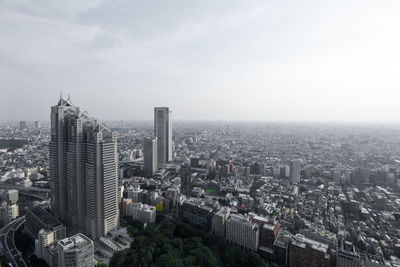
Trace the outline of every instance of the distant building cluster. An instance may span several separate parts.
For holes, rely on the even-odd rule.
[[[322,266],[353,267],[400,266],[400,166],[398,133],[391,129],[349,128],[343,127],[338,129],[322,125],[313,126],[269,124],[177,122],[172,130],[171,110],[167,107],[154,107],[154,121],[150,124],[140,125],[128,122],[110,122],[107,126],[92,118],[87,111],[83,112],[68,99],[61,98],[51,109],[50,127],[44,122],[21,121],[0,129],[0,221],[4,225],[14,221],[24,212],[26,221],[24,231],[35,240],[35,255],[51,266],[94,266],[94,260],[107,263],[114,253],[129,248],[132,240],[125,227],[120,227],[120,217],[145,225],[157,222],[161,219],[179,221],[214,235],[229,244],[256,253],[272,265],[295,267]]]

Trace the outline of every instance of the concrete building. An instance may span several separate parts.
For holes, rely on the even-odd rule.
[[[181,194],[182,192],[185,196],[190,197],[192,192],[191,170],[189,163],[185,163],[181,165],[180,173],[181,183]]]
[[[289,254],[289,267],[307,267],[311,266],[330,267],[330,256],[328,252],[328,245],[304,237],[303,235],[297,234],[291,241],[290,245]]]
[[[260,245],[259,249],[262,256],[268,260],[272,262],[273,256],[274,242],[279,233],[280,225],[278,221],[271,217],[266,217],[257,215],[254,213],[249,213],[252,222],[258,223],[260,230]]]
[[[2,202],[0,206],[0,221],[4,224],[6,224],[12,221],[18,217],[19,215],[19,206],[16,204],[9,204],[5,202]]]
[[[19,126],[20,131],[22,131],[28,128],[27,127],[26,121],[20,121]]]
[[[257,251],[259,247],[259,231],[260,233],[259,225],[250,221],[250,219],[247,215],[231,214],[229,218],[226,223],[226,240],[242,247],[249,250]]]
[[[154,107],[154,134],[157,139],[157,160],[159,164],[164,164],[172,160],[173,151],[172,150],[172,127],[171,112],[168,107]]]
[[[360,254],[355,251],[355,247],[350,243],[343,240],[342,240],[341,244],[337,253],[336,259],[337,261],[337,267],[360,267],[361,263],[361,259]]]
[[[157,170],[157,138],[148,137],[144,139],[143,143],[143,147],[144,167],[144,171],[146,175],[154,175],[154,174]]]
[[[36,240],[35,241],[35,254],[38,258],[43,260],[51,267],[56,267],[58,266],[58,262],[57,241],[58,241],[55,236],[55,232],[50,230],[41,229],[38,234],[38,236]]]
[[[335,234],[324,229],[323,227],[313,225],[308,228],[302,229],[300,229],[300,234],[304,235],[305,237],[316,241],[322,243],[329,245],[329,248],[332,249],[337,250],[338,244],[338,242]]]
[[[117,227],[119,223],[118,169],[117,134],[111,131],[84,112],[80,112],[79,108],[73,105],[69,99],[65,100],[61,98],[56,106],[51,107],[51,116],[50,171],[52,176],[51,183],[51,208],[57,219],[82,229],[88,235],[94,239],[106,234]]]
[[[6,194],[7,196],[7,201],[12,204],[16,204],[17,203],[19,199],[19,195],[18,190],[13,189],[9,189],[11,190],[8,190]]]
[[[34,122],[35,128],[36,129],[41,129],[41,122],[40,121],[36,121]]]
[[[214,214],[214,211],[212,207],[206,205],[206,204],[202,199],[192,198],[187,198],[183,204],[181,210],[181,216],[183,221],[191,224],[205,231],[211,231],[212,227],[212,222]]]
[[[226,222],[228,219],[230,215],[230,208],[228,207],[224,207],[222,208],[214,214],[214,215],[212,223],[212,233],[219,237],[224,238],[225,238]]]
[[[94,266],[94,245],[92,240],[82,234],[78,234],[71,237],[66,238],[58,241],[58,266],[81,267],[90,267]]]
[[[132,203],[132,199],[130,198],[127,199],[123,198],[122,201],[122,216],[128,216],[128,214],[130,214],[129,208],[129,204]]]
[[[278,235],[274,242],[274,247],[273,251],[274,255],[273,257],[274,261],[275,262],[280,266],[284,266],[284,267],[288,266],[289,260],[289,248],[291,239],[291,235],[289,232],[281,231]]]
[[[156,207],[141,203],[131,203],[129,204],[128,205],[128,216],[132,216],[132,219],[143,223],[154,223],[156,218]]]
[[[30,236],[34,239],[38,239],[38,234],[41,229],[50,230],[48,231],[54,232],[55,237],[53,238],[57,241],[66,237],[66,229],[64,225],[47,211],[39,207],[35,207],[26,211],[26,222],[25,229]]]
[[[141,202],[141,195],[143,191],[140,187],[140,185],[130,185],[126,190],[126,194],[128,199],[132,199],[132,202],[136,203]]]
[[[294,160],[290,162],[290,176],[293,183],[298,183],[300,182],[300,178],[301,162],[300,160]]]

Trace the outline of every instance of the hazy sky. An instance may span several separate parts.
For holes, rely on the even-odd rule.
[[[49,118],[50,106],[56,104],[61,91],[65,95],[70,94],[73,102],[99,119],[152,120],[154,106],[170,106],[174,119],[193,120],[342,121],[400,121],[400,1],[348,1],[284,1],[184,0],[180,1],[158,0],[125,1],[71,0],[0,0],[0,120],[44,120]]]

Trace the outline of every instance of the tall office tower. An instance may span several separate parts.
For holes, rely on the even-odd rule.
[[[118,170],[117,135],[89,116],[87,112],[80,112],[79,108],[73,105],[69,99],[65,100],[61,98],[58,105],[52,107],[51,112],[50,170],[51,174],[51,208],[57,219],[67,223],[67,225],[76,226],[81,229],[94,240],[118,226],[119,213],[118,208]]]
[[[94,245],[92,240],[82,234],[78,234],[71,237],[66,238],[62,240],[58,241],[58,266],[84,267],[94,267]]]
[[[26,121],[20,121],[20,131],[22,131],[27,128]]]
[[[180,172],[181,176],[181,193],[182,193],[189,198],[192,192],[191,175],[190,165],[187,163],[183,163],[181,166]]]
[[[152,175],[157,171],[157,138],[148,137],[144,139],[143,144],[144,167],[145,174]]]
[[[300,177],[301,161],[299,160],[292,160],[290,164],[290,174],[293,183],[299,183],[300,181]]]
[[[35,129],[40,129],[41,127],[41,122],[39,121],[35,121]]]
[[[172,160],[172,129],[171,112],[168,107],[154,107],[154,134],[157,139],[157,157],[158,163],[164,164]]]

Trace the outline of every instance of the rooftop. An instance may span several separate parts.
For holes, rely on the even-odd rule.
[[[40,207],[35,207],[30,210],[30,211],[33,215],[37,217],[42,223],[49,226],[50,227],[56,227],[62,225],[64,225],[63,224],[48,212],[42,208]]]
[[[78,249],[82,248],[91,244],[93,244],[93,241],[84,235],[80,233],[68,238],[63,239],[58,242],[60,246],[61,246],[63,250],[69,250]]]

